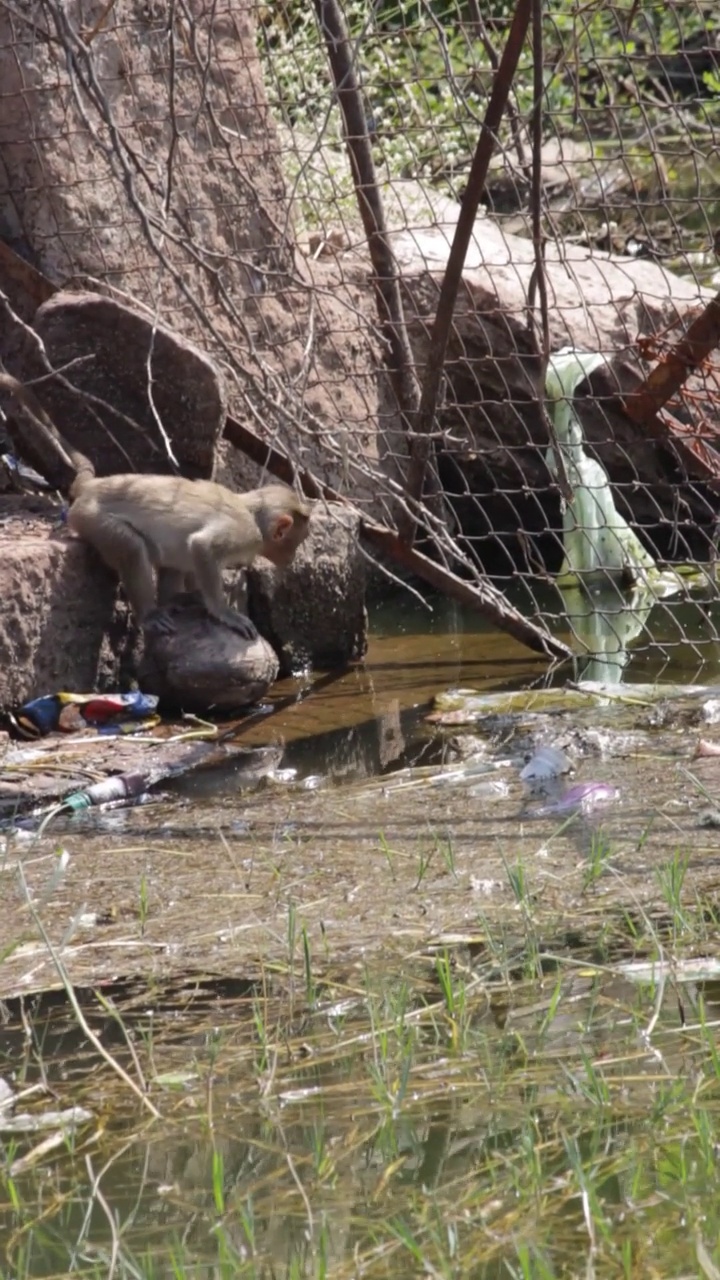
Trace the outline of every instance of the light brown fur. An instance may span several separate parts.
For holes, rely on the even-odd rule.
[[[143,625],[156,607],[183,589],[198,589],[210,615],[248,637],[256,635],[253,625],[225,603],[221,575],[224,567],[248,566],[261,554],[280,567],[289,564],[308,531],[309,507],[287,486],[277,483],[239,495],[216,482],[164,476],[132,474],[96,477],[92,463],[63,439],[31,390],[6,373],[0,372],[0,389],[10,392],[23,406],[23,431],[32,433],[35,453],[53,451],[63,465],[70,463],[75,474],[70,487],[69,527],[97,550],[107,564],[118,573],[136,619]],[[152,571],[158,572],[157,592]]]

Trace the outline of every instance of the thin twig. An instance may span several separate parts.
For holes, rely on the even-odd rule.
[[[109,1224],[112,1243],[112,1247],[107,1280],[112,1280],[119,1255],[120,1243],[117,1225],[109,1205],[99,1186],[100,1177],[95,1177],[90,1155],[88,1153],[85,1158],[86,1166],[91,1183],[91,1189],[90,1193],[91,1199],[96,1199],[103,1211]]]

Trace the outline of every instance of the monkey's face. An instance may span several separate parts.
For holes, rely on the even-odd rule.
[[[309,517],[298,513],[294,515],[287,513],[276,517],[272,524],[268,535],[264,541],[261,554],[278,567],[285,567],[291,563],[298,548],[308,535],[309,529]]]

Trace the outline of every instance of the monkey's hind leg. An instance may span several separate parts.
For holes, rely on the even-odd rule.
[[[80,515],[76,515],[72,526],[80,536],[94,547],[108,566],[118,574],[136,621],[140,626],[148,614],[155,608],[156,594],[152,561],[147,543],[137,531],[121,520],[95,512],[87,521]]]

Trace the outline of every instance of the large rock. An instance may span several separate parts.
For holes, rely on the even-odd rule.
[[[291,566],[281,570],[259,559],[248,574],[248,612],[262,635],[268,639],[279,656],[283,674],[309,666],[330,668],[360,660],[367,649],[367,616],[365,607],[366,561],[360,546],[358,517],[338,503],[314,509],[307,540],[300,547]]]
[[[286,195],[272,117],[267,103],[257,49],[254,15],[249,0],[223,0],[209,7],[201,0],[188,0],[181,10],[144,0],[116,0],[104,14],[76,0],[40,12],[23,0],[15,7],[0,6],[0,78],[4,103],[0,120],[0,235],[58,285],[87,283],[112,290],[115,296],[142,300],[159,319],[187,332],[229,321],[234,306],[263,287],[265,274],[292,272],[292,247],[286,232]]]
[[[0,622],[0,705],[7,710],[32,697],[60,690],[81,692],[117,687],[121,676],[123,640],[129,637],[121,614],[112,615],[116,586],[113,576],[97,562],[90,569],[88,549],[69,539],[57,527],[58,510],[49,501],[3,498],[0,502],[0,593],[4,602]]]
[[[152,316],[100,295],[59,293],[38,308],[34,323],[51,363],[77,388],[104,402],[102,406],[68,390],[57,378],[38,383],[34,391],[69,442],[91,458],[99,475],[139,470],[159,474],[174,472],[171,451],[182,473],[192,478],[207,478],[213,475],[215,449],[226,419],[226,401],[223,383],[215,363],[186,338],[155,323]],[[15,329],[6,345],[6,364],[23,382],[42,377],[47,372],[34,343],[24,330]],[[26,445],[23,452],[44,474],[48,467]]]
[[[40,10],[23,0],[0,8],[0,239],[18,255],[10,271],[0,254],[0,284],[24,319],[31,322],[46,284],[32,269],[36,267],[58,289],[92,290],[147,309],[148,317],[186,336],[224,365],[236,416],[246,418],[267,441],[288,447],[328,485],[347,488],[378,518],[383,515],[383,486],[376,485],[378,425],[394,422],[396,407],[387,379],[377,375],[383,360],[365,252],[337,263],[308,261],[297,251],[282,159],[298,146],[294,136],[279,138],[264,86],[257,41],[259,8],[250,0],[189,1],[180,7],[139,0],[115,0],[107,9],[72,0]],[[226,444],[220,450],[218,478],[251,488],[259,481],[255,467]],[[183,461],[205,473],[203,425],[199,423],[198,460],[187,454]],[[58,405],[66,426],[78,406]],[[104,466],[106,445],[96,440]],[[86,376],[76,365],[68,376]],[[322,210],[334,226],[337,214]],[[367,468],[353,465],[367,456]],[[159,440],[152,423],[150,441]]]

